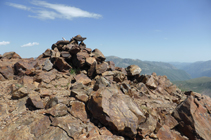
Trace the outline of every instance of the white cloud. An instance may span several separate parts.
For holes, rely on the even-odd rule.
[[[43,1],[34,0],[30,3],[37,7],[30,8],[26,6],[18,4],[12,3],[7,3],[7,5],[20,9],[29,11],[35,14],[36,15],[29,15],[29,17],[37,18],[42,19],[54,19],[59,18],[66,19],[70,20],[74,18],[80,18],[78,17],[85,18],[97,18],[95,19],[102,17],[102,15],[88,12],[89,11],[85,11],[78,8],[62,4],[54,4]]]
[[[20,4],[10,3],[5,3],[8,5],[19,9],[26,10],[30,11],[32,9],[30,8]]]
[[[39,45],[39,43],[35,42],[31,43],[30,43],[22,45],[21,47],[28,47],[36,45]]]
[[[0,46],[3,45],[7,45],[11,43],[8,41],[3,41],[1,43],[0,41]]]

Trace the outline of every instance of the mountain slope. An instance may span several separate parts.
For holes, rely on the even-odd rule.
[[[211,60],[207,61],[201,61],[193,63],[170,63],[179,69],[181,69],[185,71],[193,78],[197,78],[205,76],[207,77],[211,77]]]
[[[143,61],[136,59],[124,59],[114,56],[109,56],[105,58],[107,59],[106,60],[114,62],[116,66],[121,67],[126,67],[134,64],[139,66],[142,70],[141,74],[148,74],[148,75],[154,72],[158,75],[165,75],[172,81],[178,81],[187,80],[191,78],[185,71],[181,70],[180,70],[176,68],[172,65],[168,63],[160,62]]]
[[[174,81],[173,83],[177,85],[177,87],[178,87],[183,91],[193,91],[204,94],[211,96],[211,77],[199,77],[201,78],[197,78],[184,81]]]

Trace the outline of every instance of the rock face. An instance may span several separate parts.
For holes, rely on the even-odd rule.
[[[185,92],[185,94],[168,80],[167,76],[157,76],[154,72],[150,75],[140,75],[142,69],[135,65],[131,65],[126,68],[115,67],[115,64],[111,61],[105,61],[105,57],[100,50],[87,48],[84,42],[85,38],[78,35],[68,40],[60,40],[53,44],[52,47],[36,58],[24,59],[14,52],[8,52],[0,56],[0,139],[5,140],[16,139],[14,140],[33,139],[41,140],[45,139],[82,140],[140,140],[144,139],[149,140],[189,140],[209,140],[211,137],[211,98],[194,92]]]

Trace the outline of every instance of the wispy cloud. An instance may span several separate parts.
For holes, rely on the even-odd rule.
[[[38,42],[32,42],[34,43],[30,43],[22,45],[21,47],[28,47],[36,45],[40,45],[39,44]]]
[[[30,8],[20,4],[10,3],[5,3],[8,5],[19,9],[26,10],[30,11],[32,9]]]
[[[0,41],[0,46],[3,45],[7,45],[11,43],[8,41],[3,41],[1,43]]]
[[[30,3],[34,5],[32,8],[23,5],[12,3],[7,3],[7,5],[20,9],[29,11],[35,14],[36,15],[29,15],[29,17],[31,17],[41,19],[54,19],[59,18],[71,20],[74,18],[80,18],[78,17],[85,18],[94,18],[98,19],[98,18],[102,17],[102,15],[85,11],[81,9],[67,5],[61,4],[54,4],[43,1],[34,0]]]

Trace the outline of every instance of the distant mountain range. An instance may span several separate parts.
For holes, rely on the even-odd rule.
[[[165,75],[167,76],[169,80],[174,81],[182,81],[191,79],[190,75],[183,70],[181,70],[172,65],[168,63],[161,62],[143,61],[136,59],[124,59],[114,56],[109,56],[105,58],[107,59],[105,60],[109,61],[113,61],[114,62],[116,66],[120,67],[124,67],[125,68],[130,65],[132,65],[134,64],[139,66],[142,70],[141,74],[148,74],[148,75],[154,72],[158,75]]]
[[[210,96],[211,96],[211,77],[199,77],[201,78],[196,78],[184,81],[173,81],[173,83],[177,85],[177,87],[181,89],[183,91],[193,91],[204,94]]]
[[[175,66],[176,68],[181,69],[185,71],[189,74],[190,74],[191,78],[197,78],[206,76],[207,77],[211,77],[211,60],[207,61],[201,61],[193,63],[184,63],[172,62],[171,64]]]

